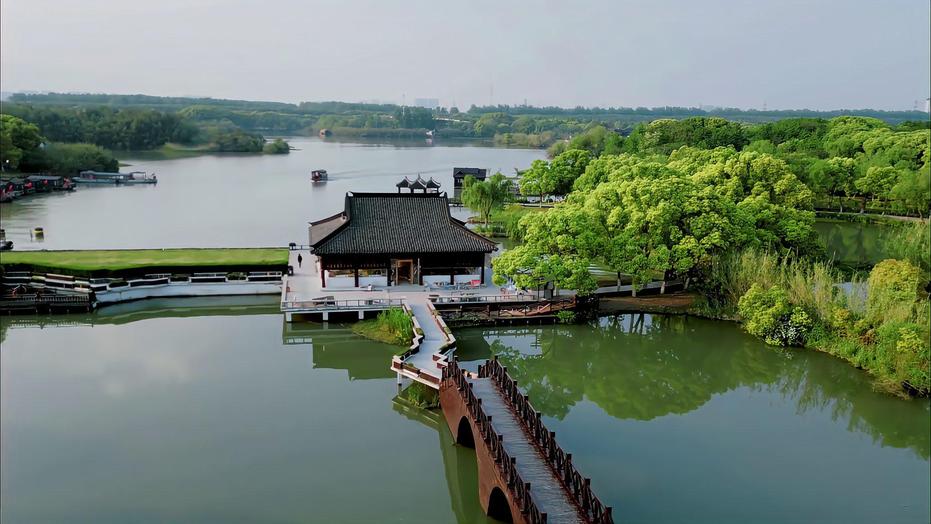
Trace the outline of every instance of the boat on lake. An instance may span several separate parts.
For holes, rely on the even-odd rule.
[[[327,181],[328,177],[327,170],[313,170],[311,173],[311,182],[323,182]]]
[[[149,175],[142,171],[138,171],[127,173],[120,173],[89,171],[81,171],[79,176],[72,179],[74,183],[85,184],[104,184],[119,185],[123,184],[127,185],[140,184],[157,184],[157,178],[155,174]]]

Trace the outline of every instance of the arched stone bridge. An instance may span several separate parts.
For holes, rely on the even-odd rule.
[[[541,421],[541,414],[534,410],[527,397],[520,392],[515,382],[496,358],[480,366],[477,375],[460,369],[454,359],[443,369],[439,387],[441,407],[446,421],[457,443],[475,448],[478,466],[480,504],[488,515],[500,520],[521,523],[613,523],[611,508],[604,505],[592,492],[589,479],[583,477],[572,464],[571,455],[563,451],[555,440],[555,433],[548,431]]]

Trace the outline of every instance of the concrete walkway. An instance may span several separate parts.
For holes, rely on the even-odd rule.
[[[427,303],[428,299],[425,294],[421,293],[407,298],[407,302],[423,331],[424,335],[419,351],[407,359],[405,363],[412,365],[437,378],[441,378],[441,370],[433,358],[447,341],[445,334],[436,323]]]

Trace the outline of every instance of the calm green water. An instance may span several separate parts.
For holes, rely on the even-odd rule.
[[[454,446],[444,424],[434,415],[404,409],[392,401],[397,387],[387,367],[393,348],[354,337],[345,326],[285,325],[273,299],[158,299],[109,307],[90,315],[2,318],[0,358],[0,518],[8,522],[485,522],[478,505],[474,453]],[[500,354],[602,497],[616,509],[619,522],[927,522],[929,518],[929,401],[904,401],[874,393],[863,374],[823,354],[773,351],[730,324],[675,317],[607,317],[592,325],[460,330],[460,356],[472,366],[492,354]]]
[[[39,320],[34,317],[0,318],[3,340],[0,352],[0,456],[3,466],[0,488],[0,519],[4,522],[110,522],[486,522],[478,505],[475,454],[455,447],[438,417],[407,411],[393,403],[397,385],[387,366],[395,348],[355,337],[346,326],[331,324],[331,329],[287,329],[274,300],[235,301],[236,307],[227,306],[231,299],[171,299],[115,306],[91,315],[71,315]]]
[[[590,325],[495,329],[477,328],[457,331],[460,358],[473,360],[472,367],[491,354],[498,355],[517,379],[584,474],[590,475],[600,497],[615,508],[618,522],[916,522],[929,522],[930,402],[904,401],[875,393],[864,374],[829,356],[810,352],[774,350],[738,330],[735,325],[692,318],[627,315],[602,319]]]
[[[863,224],[848,222],[816,221],[815,228],[825,246],[827,256],[841,263],[857,265],[867,264],[872,265],[888,257],[887,250],[884,242],[885,236],[892,228],[878,224]]]
[[[446,191],[452,192],[452,168],[459,166],[481,167],[511,175],[515,168],[528,168],[533,160],[546,157],[543,150],[490,148],[467,145],[394,145],[324,141],[316,138],[299,137],[288,140],[297,150],[287,155],[211,155],[169,160],[127,159],[123,171],[140,170],[156,173],[160,183],[154,186],[100,187],[80,186],[75,192],[33,196],[0,206],[0,217],[8,239],[13,240],[16,249],[57,249],[278,246],[292,242],[307,243],[307,222],[328,216],[342,209],[346,191],[396,191],[395,184],[404,176],[435,177]],[[312,169],[327,169],[331,179],[325,184],[311,184],[309,177]],[[28,233],[37,225],[46,229],[43,242],[34,242]]]

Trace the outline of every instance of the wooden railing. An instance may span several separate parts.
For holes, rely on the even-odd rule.
[[[572,455],[564,451],[555,440],[555,432],[547,430],[541,419],[541,413],[535,410],[529,402],[529,397],[520,392],[515,380],[508,375],[507,369],[495,358],[479,366],[478,377],[492,379],[501,391],[533,441],[557,475],[572,499],[590,522],[601,524],[613,523],[612,509],[603,504],[593,492],[590,485],[590,479],[582,476],[572,463]]]
[[[539,510],[531,495],[531,484],[523,481],[516,467],[516,459],[509,456],[503,445],[503,436],[495,432],[491,421],[491,417],[485,414],[481,404],[481,399],[476,398],[472,389],[472,385],[466,378],[463,372],[458,366],[456,359],[452,359],[442,371],[443,382],[450,380],[457,389],[465,403],[470,414],[479,430],[480,435],[490,453],[499,474],[505,481],[508,489],[513,499],[518,505],[527,522],[531,524],[545,524],[547,520],[547,515]]]

